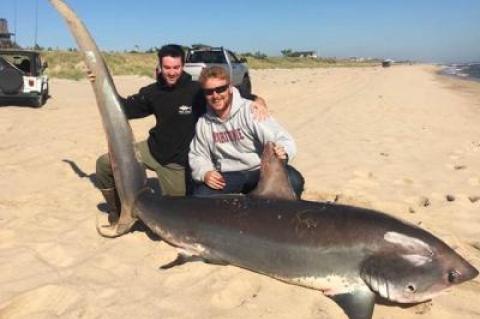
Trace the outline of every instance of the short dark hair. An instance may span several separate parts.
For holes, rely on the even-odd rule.
[[[162,46],[158,51],[158,57],[160,66],[162,62],[162,58],[168,56],[176,58],[180,56],[182,64],[184,64],[185,60],[185,54],[183,49],[180,45],[174,44],[169,44]]]

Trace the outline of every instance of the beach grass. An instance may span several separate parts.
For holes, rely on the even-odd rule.
[[[309,68],[348,67],[358,67],[375,65],[375,63],[369,62],[357,62],[345,61],[328,58],[311,58],[289,57],[267,57],[263,58],[247,57],[247,63],[251,69],[278,69]],[[130,75],[145,76],[153,78],[155,66],[157,62],[157,57],[155,53],[118,53],[120,52],[108,53],[104,52],[103,54],[109,68],[113,75]],[[78,80],[82,79],[86,77],[86,68],[82,60],[80,52],[74,51],[43,51],[42,55],[49,65],[47,72],[51,78],[60,78]]]
[[[134,53],[102,53],[109,68],[113,75],[136,75],[153,77],[156,60],[156,54]],[[79,52],[71,51],[47,51],[42,53],[44,60],[48,62],[47,72],[51,78],[61,78],[78,80],[86,77],[86,67]]]
[[[318,68],[341,67],[357,67],[378,65],[378,63],[370,62],[356,62],[344,60],[338,60],[331,58],[314,58],[292,57],[268,57],[264,58],[246,57],[249,67],[253,69],[283,69],[306,68]]]

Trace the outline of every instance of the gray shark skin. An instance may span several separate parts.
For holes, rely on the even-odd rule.
[[[475,278],[479,272],[446,244],[425,230],[376,211],[351,206],[295,200],[287,184],[285,169],[278,169],[280,161],[274,157],[271,144],[267,144],[263,155],[259,188],[250,196],[233,195],[204,198],[174,198],[162,197],[145,187],[145,173],[135,156],[131,131],[127,121],[123,115],[113,83],[93,40],[77,16],[61,0],[49,0],[67,21],[83,53],[88,67],[96,76],[94,89],[109,143],[109,150],[115,167],[114,176],[120,191],[122,204],[128,207],[123,211],[119,224],[114,226],[109,235],[119,235],[129,230],[130,223],[121,224],[122,218],[127,221],[137,217],[164,240],[182,251],[176,260],[162,268],[167,269],[191,260],[202,260],[213,263],[235,265],[288,283],[322,291],[339,305],[350,319],[371,319],[376,296],[398,303],[416,303],[428,300],[447,288]]]
[[[258,197],[267,197],[271,199],[282,199],[297,200],[298,198],[290,184],[287,174],[285,174],[285,166],[283,161],[278,160],[274,154],[273,144],[268,143],[263,150],[261,161],[260,178],[258,186],[249,194]]]
[[[103,125],[107,138],[112,167],[118,193],[122,203],[122,211],[118,225],[97,230],[103,235],[109,237],[116,237],[128,231],[133,224],[135,217],[132,213],[132,209],[136,196],[146,186],[146,174],[142,165],[138,160],[133,146],[134,140],[131,129],[121,108],[121,104],[111,76],[95,42],[83,24],[76,15],[63,1],[51,0],[50,2],[64,18],[69,26],[82,54],[87,67],[96,78],[92,83]]]
[[[293,284],[319,290],[339,303],[350,318],[371,318],[376,294],[390,301],[400,303],[416,303],[429,300],[443,290],[460,283],[474,278],[479,272],[442,241],[422,229],[379,212],[355,207],[328,203],[255,198],[250,196],[221,196],[211,199],[198,198],[166,199],[147,192],[140,195],[135,208],[139,217],[153,231],[170,244],[183,249],[187,255],[199,256],[212,263],[236,265]]]

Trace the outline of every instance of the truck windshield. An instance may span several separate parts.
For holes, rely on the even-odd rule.
[[[191,51],[187,58],[186,62],[189,63],[216,63],[221,64],[226,63],[225,57],[222,51]]]

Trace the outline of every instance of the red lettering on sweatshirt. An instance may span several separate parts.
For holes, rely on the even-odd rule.
[[[213,131],[212,134],[214,143],[220,143],[235,142],[241,140],[245,138],[241,131],[241,129],[233,129],[235,130],[218,132]]]

